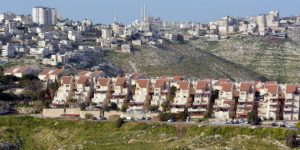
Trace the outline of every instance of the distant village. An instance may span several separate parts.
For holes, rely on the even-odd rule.
[[[226,16],[217,21],[212,21],[206,24],[190,22],[186,23],[180,22],[168,22],[161,19],[148,16],[145,5],[141,9],[141,18],[128,26],[118,22],[117,13],[113,23],[109,25],[94,23],[90,20],[75,21],[61,18],[55,8],[39,7],[32,8],[32,15],[17,15],[13,13],[4,13],[0,15],[0,32],[1,64],[9,63],[19,59],[33,58],[40,61],[40,65],[34,66],[21,64],[4,68],[3,75],[10,78],[15,77],[20,80],[26,76],[26,80],[35,78],[27,75],[35,76],[43,83],[42,89],[49,89],[49,85],[55,86],[47,96],[50,101],[42,112],[44,117],[80,116],[84,118],[89,114],[97,118],[105,117],[105,110],[109,116],[109,110],[118,110],[113,115],[119,115],[127,117],[153,117],[160,112],[181,113],[188,113],[191,118],[214,118],[222,120],[239,119],[247,119],[250,114],[257,116],[262,120],[299,120],[300,102],[300,84],[281,84],[274,81],[248,81],[236,82],[226,78],[222,79],[188,79],[183,76],[175,76],[149,77],[142,73],[127,73],[112,77],[105,72],[98,68],[90,68],[74,70],[68,68],[79,66],[88,58],[100,54],[104,51],[113,51],[121,53],[133,53],[133,47],[147,45],[154,47],[162,45],[166,42],[179,42],[190,41],[201,38],[211,41],[225,40],[235,36],[258,36],[284,39],[288,37],[291,30],[300,28],[300,16],[280,17],[279,11],[271,11],[267,14],[263,14],[247,18]],[[17,94],[25,90],[21,88],[15,88],[13,83],[12,87],[0,85],[6,89],[2,92]],[[9,112],[10,102],[0,101],[0,114]],[[73,63],[77,60],[78,64]]]

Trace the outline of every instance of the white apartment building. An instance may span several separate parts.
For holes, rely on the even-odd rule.
[[[300,85],[294,84],[289,84],[285,86],[285,99],[283,111],[283,119],[286,120],[299,120],[300,100]]]
[[[216,99],[213,107],[214,109],[214,114],[215,118],[222,119],[227,120],[225,119],[230,119],[229,112],[230,114],[230,108],[233,102],[234,92],[234,87],[235,87],[233,83],[224,81],[219,81],[218,85],[220,89],[219,90],[219,95],[218,99]]]
[[[12,45],[8,43],[7,44],[2,46],[1,56],[4,57],[10,58],[15,57],[16,53],[16,51],[15,46]]]
[[[193,104],[191,108],[188,108],[188,111],[192,113],[192,117],[204,117],[205,113],[209,110],[206,108],[208,108],[210,103],[210,99],[212,95],[212,86],[210,80],[201,80],[197,82],[196,81],[194,88],[195,86],[195,92]]]
[[[147,102],[151,103],[150,91],[151,93],[151,85],[150,80],[145,79],[141,79],[136,82],[136,86],[133,97],[133,100],[130,101],[130,105],[132,109],[143,109],[144,104]]]
[[[240,118],[247,119],[248,113],[252,111],[253,109],[253,105],[255,101],[255,87],[253,82],[243,82],[241,83],[240,83],[238,88],[239,92],[239,97],[237,105],[236,116],[238,118]]]
[[[69,100],[73,98],[75,88],[76,88],[75,82],[75,78],[72,76],[62,76],[60,80],[60,86],[57,91],[52,102],[52,105],[55,106],[59,106],[67,103],[68,101]]]
[[[77,100],[76,101],[80,103],[89,102],[91,98],[93,90],[93,86],[92,82],[93,82],[90,76],[80,75],[80,76],[75,78],[75,83],[76,83],[75,87],[76,87],[73,98]]]
[[[92,102],[97,104],[97,106],[103,106],[103,104],[107,103],[107,105],[110,101],[111,96],[113,89],[112,83],[111,79],[107,78],[99,78],[94,86],[94,97],[92,98]]]
[[[127,96],[128,90],[128,79],[124,77],[118,77],[115,79],[113,79],[113,93],[111,98],[111,102],[113,102],[117,104],[120,109],[122,105],[122,104],[126,102],[126,100],[125,102]]]
[[[41,25],[52,25],[56,24],[57,20],[57,10],[53,8],[44,7],[38,6],[39,7],[34,7],[32,10],[32,20],[33,22],[38,24]]]
[[[176,95],[174,99],[174,101],[172,105],[171,112],[175,112],[173,113],[179,112],[183,112],[185,108],[192,100],[191,96],[192,90],[192,84],[188,81],[180,81],[176,84],[178,84],[178,86],[177,90],[175,94]]]
[[[151,105],[155,105],[160,107],[161,110],[161,105],[162,103],[167,101],[168,89],[168,79],[166,78],[156,79],[154,86],[152,99],[151,104]]]

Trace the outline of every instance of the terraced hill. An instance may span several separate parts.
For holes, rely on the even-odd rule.
[[[290,82],[300,82],[300,45],[297,43],[290,40],[286,40],[266,38],[243,38],[239,37],[217,42],[208,42],[203,40],[199,40],[192,43],[192,45],[201,49],[212,53],[218,56],[227,60],[241,65],[247,68],[264,75],[269,78],[283,83]]]
[[[228,77],[234,80],[265,80],[266,78],[262,75],[258,74],[255,72],[240,65],[231,62],[223,58],[202,50],[194,47],[189,44],[167,43],[169,44],[159,47],[144,46],[140,47],[134,47],[134,54],[126,54],[111,52],[106,56],[106,61],[110,61],[115,65],[119,67],[126,72],[142,72],[149,76],[153,77],[163,75],[183,75],[187,77],[212,78]]]

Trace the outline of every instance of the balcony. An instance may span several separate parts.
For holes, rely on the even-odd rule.
[[[291,112],[293,110],[292,107],[287,107],[289,108],[284,108],[284,112]]]
[[[188,108],[188,112],[204,112],[208,110],[205,108],[201,108],[197,107],[199,108]]]
[[[270,107],[269,110],[270,111],[274,112],[278,110],[277,109],[276,107]]]

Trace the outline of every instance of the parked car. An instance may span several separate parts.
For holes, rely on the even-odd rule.
[[[278,123],[274,122],[272,123],[271,124],[272,128],[273,127],[277,126],[277,124]]]
[[[170,119],[166,122],[176,122],[174,121],[176,120]]]

